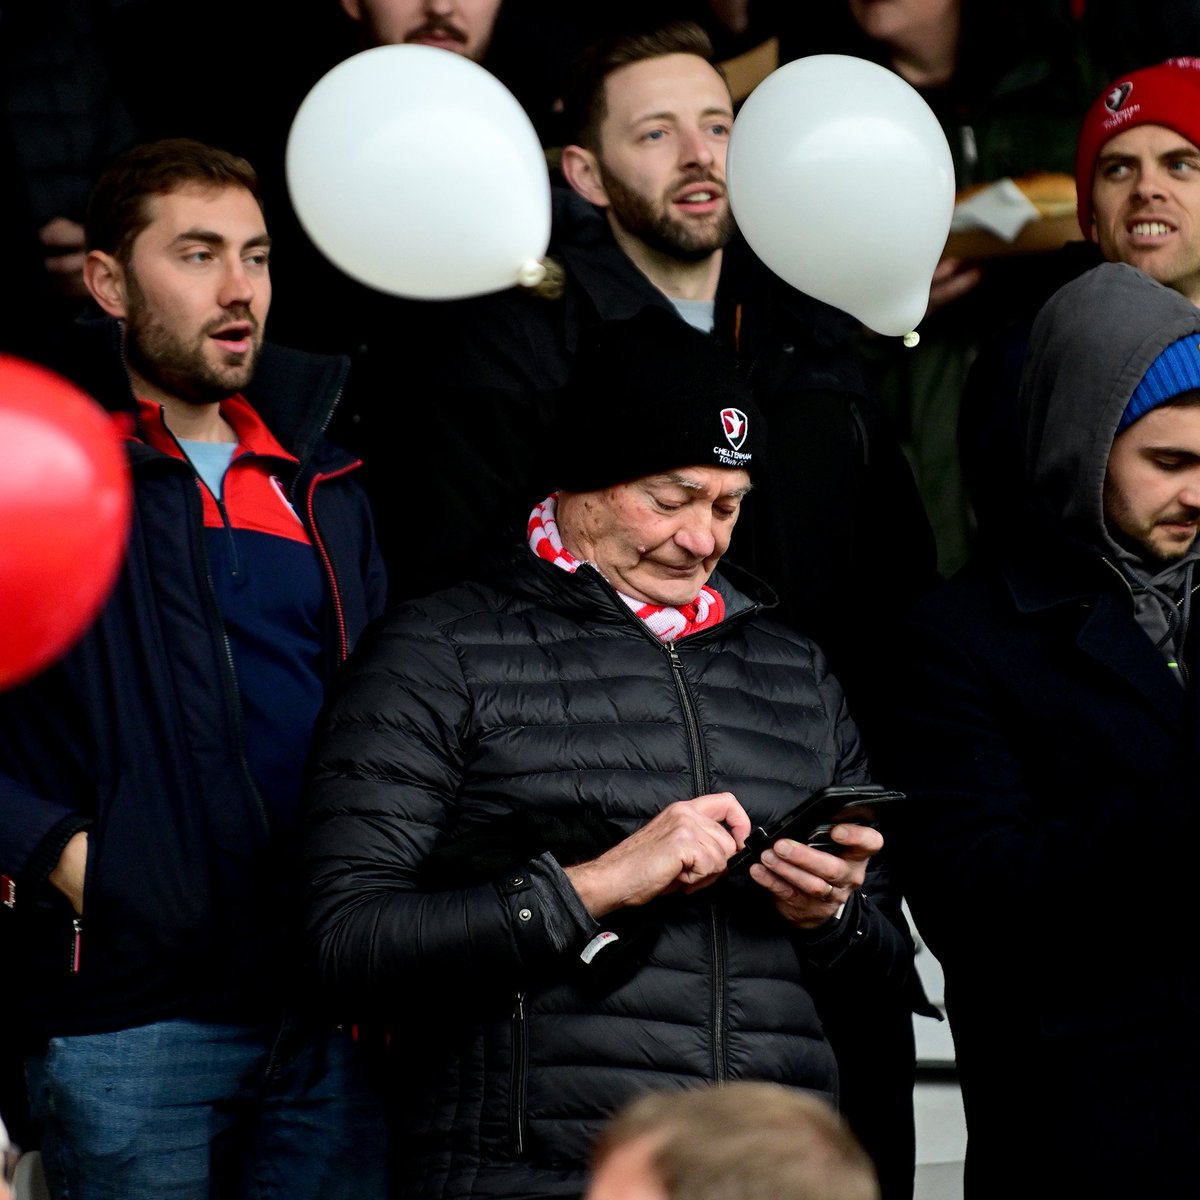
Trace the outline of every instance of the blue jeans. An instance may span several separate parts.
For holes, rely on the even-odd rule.
[[[384,1105],[381,1092],[350,1033],[288,1021],[257,1025],[229,1025],[170,1020],[110,1033],[51,1039],[45,1053],[26,1061],[32,1113],[42,1129],[42,1153],[55,1200],[382,1200],[387,1195]]]

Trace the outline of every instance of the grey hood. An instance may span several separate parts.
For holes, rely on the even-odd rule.
[[[1167,346],[1189,335],[1200,335],[1200,310],[1184,297],[1125,264],[1102,264],[1059,290],[1043,308],[1034,324],[1024,366],[1020,399],[1024,418],[1026,475],[1034,510],[1069,534],[1096,546],[1128,583],[1135,619],[1184,684],[1187,677],[1180,660],[1190,613],[1193,564],[1200,556],[1200,544],[1195,543],[1180,560],[1166,564],[1150,563],[1112,538],[1104,519],[1103,487],[1111,444],[1130,397],[1153,362]]]
[[[1024,364],[1020,394],[1024,434],[1025,470],[1034,509],[1072,534],[1104,549],[1118,550],[1107,533],[1103,514],[1103,486],[1108,456],[1121,415],[1146,370],[1167,346],[1190,333],[1200,334],[1200,310],[1182,296],[1128,265],[1109,263],[1090,270],[1055,293],[1040,312],[1034,324]]]

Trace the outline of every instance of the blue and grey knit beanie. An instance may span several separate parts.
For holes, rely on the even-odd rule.
[[[1131,395],[1116,430],[1118,434],[1148,412],[1185,392],[1200,389],[1200,335],[1192,333],[1168,345],[1153,362]]]

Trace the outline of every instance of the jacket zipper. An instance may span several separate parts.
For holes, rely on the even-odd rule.
[[[602,584],[612,593],[613,601],[634,626],[666,655],[684,719],[693,773],[693,795],[698,796],[709,793],[710,785],[698,718],[681,658],[673,641],[661,642],[628,607],[600,572],[592,567]],[[713,966],[712,997],[712,1055],[714,1079],[719,1082],[728,1079],[727,1048],[725,1032],[727,1003],[727,975],[725,924],[723,914],[715,899],[709,899],[709,935]],[[753,605],[746,613],[758,611],[758,605]],[[711,631],[706,630],[695,636],[702,638]]]
[[[510,1126],[513,1152],[519,1156],[524,1152],[527,1055],[527,1033],[524,1001],[525,993],[520,991],[516,996],[512,1020],[512,1055],[513,1059],[510,1098]]]
[[[221,674],[221,686],[234,737],[234,742],[245,783],[254,799],[265,826],[269,826],[269,819],[264,801],[250,770],[246,746],[244,722],[231,643],[216,598],[216,590],[210,560],[201,537],[197,542],[197,558],[201,567],[206,590],[205,597],[211,627],[219,631],[219,644],[223,654],[225,669]],[[193,518],[203,529],[203,511],[196,511],[202,503],[197,476],[185,459],[183,465],[187,467],[195,486],[190,490],[188,504]]]
[[[269,827],[269,818],[261,794],[250,770],[246,745],[244,719],[236,679],[236,669],[232,652],[231,642],[217,603],[215,583],[212,575],[211,564],[201,538],[201,554],[211,620],[215,628],[220,631],[220,644],[223,651],[226,669],[222,678],[222,685],[234,730],[238,755],[245,780],[257,802],[259,811],[265,824]]]
[[[231,523],[224,500],[218,497],[213,497],[222,522],[226,543],[229,548],[229,553],[232,565],[232,577],[237,580],[240,576],[240,559],[236,539],[233,532]]]
[[[233,728],[237,750],[244,778],[257,802],[259,811],[265,823],[269,823],[266,807],[249,767],[246,748],[244,723],[231,643],[216,598],[216,590],[209,556],[200,537],[197,552],[207,590],[206,597],[209,616],[212,627],[220,631],[220,641],[226,668],[222,678],[222,690]],[[199,525],[203,530],[203,513],[200,489],[206,487],[169,427],[168,432],[183,457],[181,463],[187,470],[194,485],[189,494],[188,504],[192,517],[199,520]],[[223,499],[214,496],[231,548],[233,544],[232,531]],[[239,569],[235,550],[233,554],[235,576]]]
[[[356,462],[335,472],[315,475],[309,485],[305,507],[310,535],[316,548],[329,584],[339,636],[339,657],[344,662],[349,653],[349,644],[346,618],[339,583],[328,551],[316,523],[314,505],[316,487],[319,483],[334,479],[349,473],[360,465]]]
[[[83,923],[82,918],[77,916],[72,921],[73,934],[71,948],[71,957],[68,972],[72,975],[79,975],[80,967]]]
[[[684,719],[689,745],[689,750],[693,767],[694,795],[700,796],[708,793],[708,782],[699,727],[682,662],[673,642],[662,643],[668,659]]]
[[[711,1033],[713,1081],[720,1083],[728,1078],[726,1036],[727,980],[726,943],[724,915],[716,900],[708,901],[710,946],[713,966],[711,1005],[712,1012]],[[693,771],[694,795],[706,795],[710,788],[699,723],[682,661],[673,642],[661,643],[670,664],[687,732]]]

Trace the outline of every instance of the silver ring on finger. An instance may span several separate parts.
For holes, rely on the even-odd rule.
[[[823,901],[827,901],[831,899],[835,891],[835,887],[832,882],[829,882],[822,898]]]

